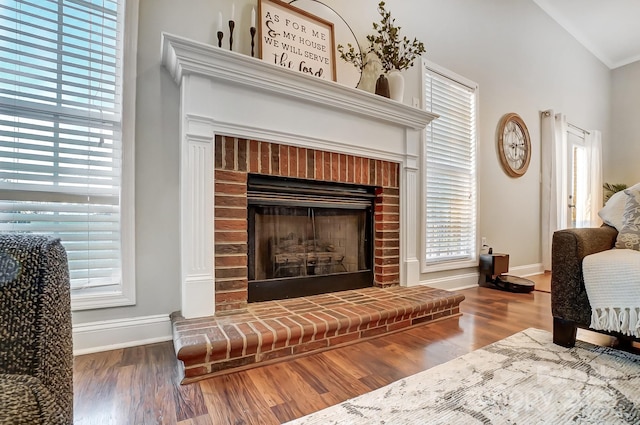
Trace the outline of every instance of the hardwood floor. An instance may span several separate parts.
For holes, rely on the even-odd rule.
[[[535,286],[535,290],[545,292],[551,292],[551,271],[546,271],[542,274],[525,277],[534,282]]]
[[[378,388],[399,379],[442,363],[530,327],[551,331],[550,294],[536,291],[529,294],[513,294],[489,288],[473,288],[461,291],[467,298],[460,304],[463,315],[383,337],[293,360],[218,377],[183,386],[178,384],[178,370],[172,345],[168,342],[76,357],[74,366],[75,412],[75,424],[168,424],[191,425],[228,424],[279,424]]]

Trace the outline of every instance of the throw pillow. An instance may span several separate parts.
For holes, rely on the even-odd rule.
[[[622,227],[623,217],[627,196],[622,190],[612,195],[607,201],[605,205],[598,213],[598,214],[604,223],[615,228],[620,231]]]
[[[619,231],[622,229],[623,223],[623,216],[628,195],[623,191],[619,191],[612,195],[606,203],[604,207],[598,212],[598,214],[604,223],[615,228]],[[625,190],[634,191],[640,191],[640,183],[638,183]]]
[[[627,196],[623,217],[623,222],[622,227],[619,231],[616,242],[616,248],[640,250],[640,191],[627,189],[624,192]]]

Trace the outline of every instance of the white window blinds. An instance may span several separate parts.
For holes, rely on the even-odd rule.
[[[450,78],[446,71],[436,70],[424,63],[424,81],[425,109],[440,115],[427,127],[425,145],[425,171],[426,227],[425,256],[427,268],[432,267],[446,268],[447,264],[451,267],[462,262],[476,261],[476,85],[461,83],[459,78]]]
[[[68,255],[73,294],[83,291],[117,291],[121,283],[120,191],[121,187],[121,109],[122,7],[117,0],[3,0],[0,4],[0,231],[48,234],[60,237]]]

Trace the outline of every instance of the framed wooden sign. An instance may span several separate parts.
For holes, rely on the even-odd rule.
[[[334,27],[332,23],[278,0],[259,0],[261,51],[262,60],[296,71],[328,80],[336,81],[336,66],[334,32]]]

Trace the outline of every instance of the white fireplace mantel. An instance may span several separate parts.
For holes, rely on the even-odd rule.
[[[255,58],[169,34],[162,33],[162,62],[180,87],[180,190],[182,314],[187,318],[213,315],[215,311],[214,256],[214,135],[224,135],[311,148],[397,162],[401,165],[400,195],[401,221],[400,277],[402,285],[409,286],[419,283],[419,262],[417,255],[420,209],[416,201],[423,130],[437,115],[363,91],[280,67]]]

